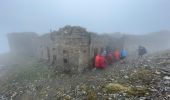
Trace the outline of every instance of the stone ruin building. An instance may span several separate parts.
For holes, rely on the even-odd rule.
[[[106,48],[115,49],[119,49],[123,48],[123,38],[115,38],[106,34],[100,35],[94,34],[96,33],[89,32],[84,28],[77,26],[65,26],[64,28],[60,28],[58,31],[54,31],[40,36],[34,33],[12,33],[8,35],[8,38],[11,50],[14,53],[22,55],[34,55],[38,58],[42,59],[53,65],[55,65],[60,68],[64,70],[68,70],[72,72],[80,72],[87,68],[92,67],[94,62],[94,58],[96,54],[100,53],[102,49]]]

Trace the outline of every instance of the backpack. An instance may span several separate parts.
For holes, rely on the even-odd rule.
[[[121,50],[120,58],[121,56],[121,58],[125,58],[127,56],[127,52],[125,50]]]

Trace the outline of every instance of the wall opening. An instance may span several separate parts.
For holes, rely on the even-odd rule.
[[[53,55],[52,65],[53,64],[54,64],[56,60],[57,56],[56,58],[56,55]]]
[[[68,59],[64,58],[63,60],[64,64],[68,64]]]
[[[63,54],[66,54],[67,52],[67,50],[63,50]]]
[[[53,51],[57,50],[55,49],[57,48],[53,48]]]

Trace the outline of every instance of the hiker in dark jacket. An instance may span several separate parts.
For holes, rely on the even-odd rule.
[[[138,51],[138,55],[139,57],[143,57],[143,55],[147,53],[147,51],[145,47],[141,46],[139,46]]]
[[[112,63],[113,57],[112,51],[109,51],[109,52],[106,57],[107,63],[109,65],[113,64]]]

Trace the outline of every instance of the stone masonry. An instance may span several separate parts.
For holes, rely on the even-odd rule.
[[[60,67],[64,70],[74,72],[81,72],[85,69],[91,67],[93,67],[94,59],[95,55],[101,52],[101,50],[105,48],[116,49],[121,49],[123,46],[122,38],[115,38],[108,35],[98,35],[94,33],[90,32],[89,32],[84,28],[77,26],[69,26],[69,25],[59,29],[58,31],[54,31],[41,36],[39,36],[35,34],[21,33],[17,33],[9,34],[8,38],[10,42],[9,42],[11,49],[11,51],[18,54],[23,52],[28,54],[35,55],[35,53],[38,58],[48,61],[48,63],[55,65],[58,67]],[[26,44],[28,45],[29,42],[30,43],[28,47],[27,48]]]

